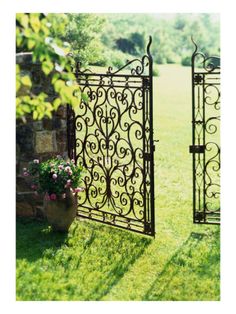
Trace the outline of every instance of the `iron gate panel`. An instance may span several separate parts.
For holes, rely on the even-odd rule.
[[[193,40],[195,46],[195,50],[192,56],[192,145],[189,147],[193,157],[193,221],[196,223],[203,223],[220,224],[220,57],[206,57],[203,53],[199,52],[196,44]]]
[[[74,158],[77,164],[82,164],[86,170],[83,180],[85,192],[80,194],[78,201],[78,216],[94,220],[149,235],[155,235],[154,210],[154,170],[153,119],[153,101],[152,96],[153,72],[152,68],[153,64],[150,49],[152,40],[150,36],[146,54],[140,59],[134,59],[121,68],[115,71],[109,66],[107,73],[96,73],[89,70],[81,70],[78,63],[75,72],[80,87],[83,94],[87,95],[89,101],[83,100],[76,110],[68,109],[68,148],[70,158]]]

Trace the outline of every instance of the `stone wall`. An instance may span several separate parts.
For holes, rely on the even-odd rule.
[[[16,214],[20,216],[43,216],[42,205],[42,196],[35,195],[31,188],[31,178],[23,176],[23,168],[28,166],[28,162],[34,159],[38,159],[42,161],[59,154],[65,157],[67,156],[67,114],[65,106],[61,106],[53,116],[52,119],[46,118],[40,121],[36,121],[29,117],[26,118],[27,122],[25,123],[20,119],[16,121]],[[50,78],[46,77],[38,64],[32,62],[32,55],[29,53],[23,53],[16,56],[16,63],[20,64],[22,75],[29,74],[33,83],[34,92],[46,91],[50,98],[49,101],[53,100],[56,97],[50,89]]]

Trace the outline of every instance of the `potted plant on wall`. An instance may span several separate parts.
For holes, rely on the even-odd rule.
[[[83,188],[79,187],[81,178],[82,166],[76,166],[74,160],[64,160],[60,155],[55,158],[52,158],[46,161],[41,162],[37,159],[29,163],[29,168],[24,170],[24,176],[33,175],[33,182],[32,187],[36,192],[44,193],[44,211],[50,225],[52,226],[53,230],[67,232],[76,215],[77,207],[77,193],[82,192]]]

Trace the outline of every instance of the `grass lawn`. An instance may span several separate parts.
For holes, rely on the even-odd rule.
[[[191,156],[188,152],[188,147],[191,143],[191,76],[190,68],[173,65],[159,66],[160,77],[154,79],[154,121],[155,137],[160,140],[156,149],[155,157],[156,229],[157,233],[154,239],[130,232],[85,220],[81,220],[74,222],[68,235],[52,233],[50,227],[45,222],[28,219],[17,219],[16,228],[16,284],[17,300],[220,300],[220,231],[219,226],[193,225],[192,220],[192,181]]]

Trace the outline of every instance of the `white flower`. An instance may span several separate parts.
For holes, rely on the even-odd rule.
[[[71,170],[70,166],[66,166],[65,169],[66,172],[71,172]]]

